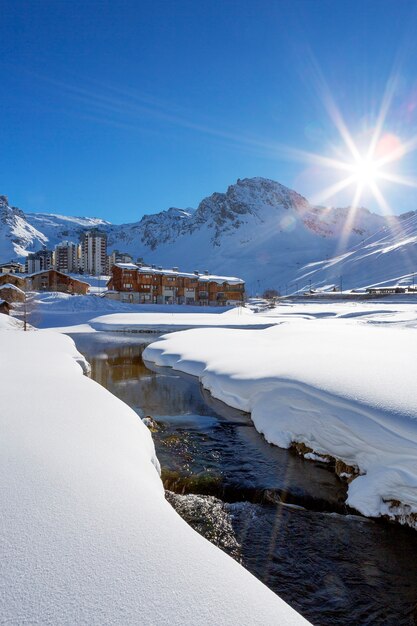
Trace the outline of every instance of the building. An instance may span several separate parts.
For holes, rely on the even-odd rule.
[[[407,287],[403,286],[395,285],[389,286],[382,286],[367,288],[367,293],[374,295],[380,295],[399,294],[403,294],[408,291]]]
[[[82,234],[80,239],[81,245],[81,256],[80,269],[86,274],[98,275],[98,276],[107,274],[107,234],[96,229],[93,229]]]
[[[7,283],[11,284],[23,290],[25,289],[25,278],[18,276],[14,274],[0,274],[0,286],[2,286],[6,284]]]
[[[1,300],[0,298],[0,313],[8,315],[10,314],[11,306],[9,303],[4,300]]]
[[[211,275],[207,270],[203,275],[196,271],[192,273],[180,272],[178,268],[166,269],[154,266],[139,266],[132,263],[116,263],[111,269],[111,277],[107,285],[109,290],[106,296],[111,298],[134,303],[178,304],[193,305],[226,306],[242,304],[245,296],[245,283],[241,278]]]
[[[7,301],[8,303],[19,302],[25,302],[25,292],[18,287],[10,283],[7,283],[0,286],[0,299]]]
[[[75,273],[79,271],[80,263],[80,245],[69,241],[63,241],[55,246],[54,255],[54,269],[61,272],[68,273]]]
[[[114,264],[119,263],[132,263],[133,261],[133,257],[129,254],[125,252],[119,252],[118,250],[114,250],[108,257],[108,270],[110,271],[111,268]]]
[[[85,282],[53,269],[50,269],[29,275],[26,280],[27,289],[33,291],[56,291],[73,294],[84,295],[88,292],[90,285]]]
[[[7,274],[22,273],[26,270],[24,264],[17,262],[11,261],[7,263],[0,264],[0,274]]]
[[[53,254],[52,250],[43,249],[37,252],[29,254],[26,259],[25,266],[25,271],[30,274],[36,272],[47,270],[53,267]]]

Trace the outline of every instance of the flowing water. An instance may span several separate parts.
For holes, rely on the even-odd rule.
[[[190,525],[237,560],[315,625],[412,625],[417,623],[417,532],[388,523],[371,521],[357,515],[345,506],[346,487],[325,464],[305,460],[292,452],[269,445],[254,428],[248,415],[230,408],[210,396],[195,379],[166,368],[158,368],[142,360],[143,349],[150,340],[149,336],[123,334],[96,333],[74,335],[77,346],[92,365],[92,377],[133,408],[140,417],[151,416],[156,421],[153,435],[168,500]]]

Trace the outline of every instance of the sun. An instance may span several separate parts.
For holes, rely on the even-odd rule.
[[[383,173],[380,169],[378,161],[368,157],[359,157],[351,167],[352,175],[354,176],[356,184],[366,187],[372,188],[377,182],[379,178]]]

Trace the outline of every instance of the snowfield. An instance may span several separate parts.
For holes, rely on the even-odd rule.
[[[179,330],[188,328],[217,326],[242,328],[251,327],[265,328],[276,322],[272,319],[265,319],[254,314],[251,310],[240,307],[221,307],[173,305],[145,305],[125,303],[93,295],[79,296],[56,292],[32,293],[29,317],[32,324],[39,328],[71,333],[78,332],[113,331],[136,331],[141,330],[159,332],[166,332],[172,329]]]
[[[161,305],[158,312],[148,313],[145,305],[140,313],[124,313],[101,316],[91,320],[89,324],[94,330],[103,331],[113,331],[152,330],[162,332],[173,330],[182,330],[197,327],[249,328],[266,328],[275,322],[256,315],[248,309],[239,307],[223,312],[217,312],[215,307],[211,307],[211,311],[206,313],[198,311],[192,313],[187,311],[187,307],[176,307],[176,312],[171,312],[167,305]]]
[[[289,448],[292,442],[302,442],[317,454],[333,456],[361,473],[349,483],[348,504],[367,516],[385,515],[416,527],[417,501],[417,387],[415,383],[417,343],[417,303],[409,299],[405,302],[301,303],[282,305],[262,315],[277,324],[264,330],[197,329],[166,335],[145,349],[144,358],[163,366],[169,366],[199,377],[203,384],[217,398],[236,408],[251,412],[255,426],[270,443]]]
[[[130,408],[82,373],[88,368],[69,337],[50,332],[12,332],[1,330],[0,337],[1,470],[0,475],[2,516],[0,558],[1,581],[0,610],[2,624],[117,624],[169,625],[275,624],[286,625],[307,624],[305,620],[238,564],[191,529],[166,502],[150,433]]]

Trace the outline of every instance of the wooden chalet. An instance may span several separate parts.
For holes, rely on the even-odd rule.
[[[10,303],[4,300],[0,299],[0,313],[8,315],[10,314],[11,307],[12,308]]]
[[[26,282],[28,290],[35,291],[55,291],[80,295],[86,295],[89,289],[90,285],[85,282],[53,269],[49,269],[31,274],[26,278]]]
[[[243,280],[239,278],[211,275],[207,272],[201,274],[196,271],[192,273],[180,272],[178,268],[166,269],[153,266],[140,266],[130,263],[115,263],[111,269],[111,277],[107,284],[108,290],[106,297],[133,303],[175,304],[220,306],[237,305],[243,303],[245,295],[245,285]]]
[[[0,286],[0,299],[4,300],[9,303],[18,302],[24,302],[25,298],[25,292],[18,287],[10,283],[7,283]]]
[[[5,274],[0,274],[0,286],[1,286],[5,284],[11,284],[23,290],[25,289],[25,278],[16,275],[11,273],[3,273]]]

